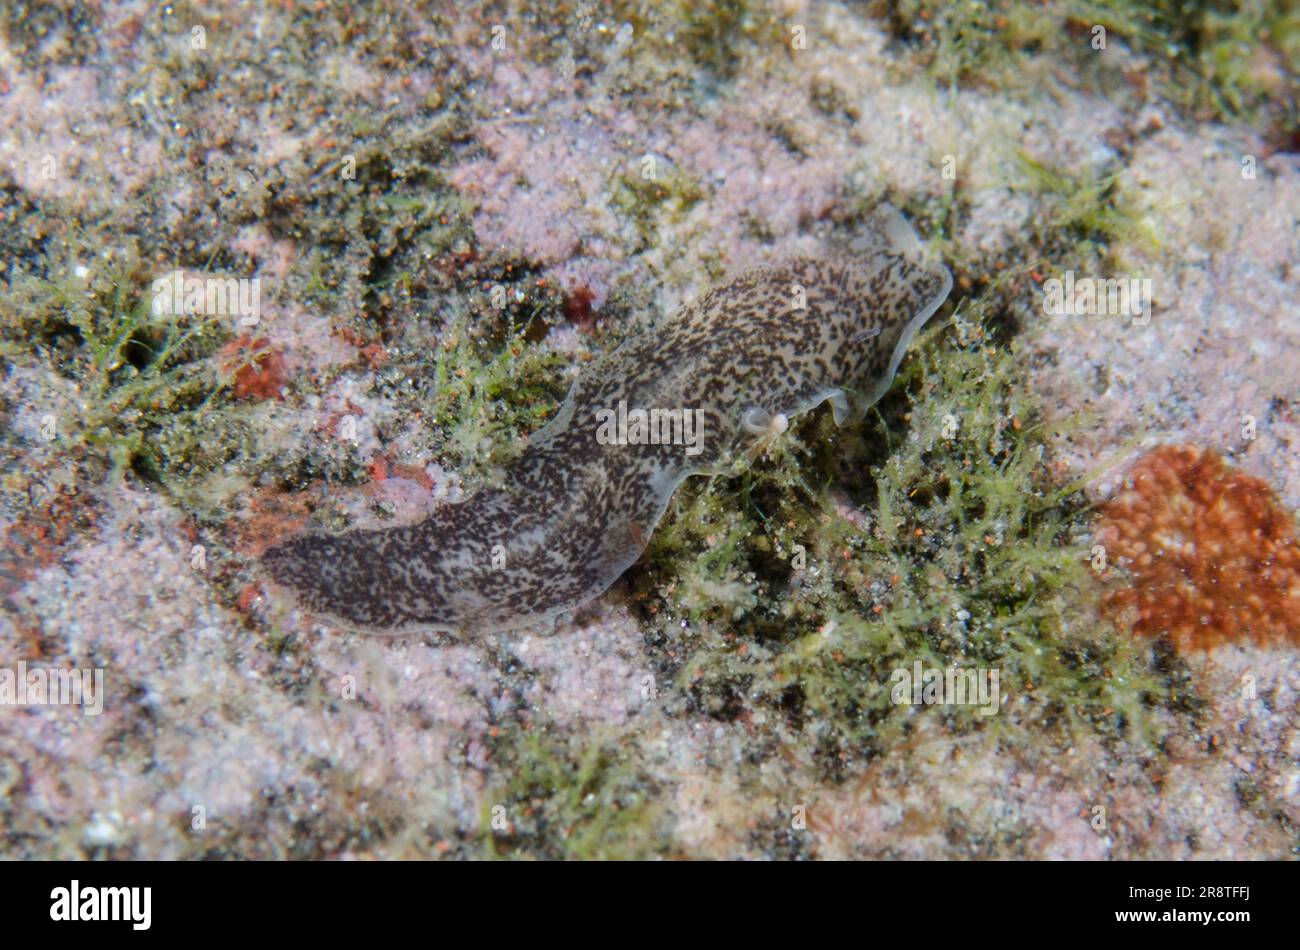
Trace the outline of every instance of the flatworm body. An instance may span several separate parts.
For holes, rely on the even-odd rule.
[[[827,258],[798,258],[741,273],[685,306],[657,329],[636,336],[584,367],[554,419],[533,436],[526,451],[504,471],[503,487],[481,491],[462,503],[443,507],[418,524],[337,535],[304,535],[269,549],[262,559],[272,579],[293,591],[307,609],[346,627],[377,632],[445,630],[468,634],[526,626],[575,608],[604,592],[640,555],[678,485],[688,476],[721,471],[765,433],[783,430],[788,418],[830,400],[836,424],[858,418],[888,390],[912,336],[948,296],[952,280],[946,268],[925,258],[915,233],[897,211],[886,205],[854,244]]]

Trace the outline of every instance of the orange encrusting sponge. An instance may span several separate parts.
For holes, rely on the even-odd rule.
[[[1130,586],[1108,592],[1104,602],[1111,615],[1145,637],[1167,635],[1180,651],[1206,650],[1227,642],[1249,641],[1259,645],[1300,642],[1300,551],[1294,517],[1280,506],[1266,482],[1233,469],[1215,452],[1185,445],[1159,447],[1139,459],[1120,493],[1103,507],[1096,537],[1111,561],[1130,572]]]

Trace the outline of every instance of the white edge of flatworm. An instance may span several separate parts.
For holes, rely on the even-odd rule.
[[[888,390],[892,384],[898,369],[913,339],[922,326],[934,315],[950,294],[953,282],[951,273],[944,265],[937,265],[943,277],[942,286],[929,303],[910,320],[904,329],[895,347],[888,367],[875,392],[868,400],[863,408],[868,408],[876,403]]]

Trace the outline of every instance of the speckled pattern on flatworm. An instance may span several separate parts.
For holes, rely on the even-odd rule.
[[[416,525],[294,538],[266,552],[263,562],[274,580],[294,592],[308,610],[350,628],[389,632],[449,630],[467,634],[526,626],[579,606],[605,591],[642,553],[675,488],[689,475],[720,471],[759,437],[754,427],[831,401],[837,423],[860,417],[888,388],[912,336],[946,298],[952,283],[947,269],[926,259],[914,232],[897,211],[885,206],[850,248],[820,259],[802,257],[741,273],[687,305],[656,329],[639,335],[585,367],[555,417],[505,471],[502,488],[482,491],[461,504],[447,505]],[[621,401],[630,409],[694,410],[704,422],[698,455],[672,444],[601,444],[597,413],[617,409]]]

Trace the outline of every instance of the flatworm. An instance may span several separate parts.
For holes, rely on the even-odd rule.
[[[855,242],[823,258],[799,257],[740,273],[687,305],[656,329],[636,336],[584,367],[557,413],[505,472],[501,487],[481,491],[462,503],[443,506],[418,524],[334,535],[309,534],[286,540],[263,555],[271,579],[292,591],[307,610],[348,628],[391,633],[437,630],[471,634],[529,626],[580,606],[605,591],[640,556],[678,484],[691,475],[721,472],[765,434],[782,431],[790,418],[829,400],[837,425],[858,419],[886,392],[915,333],[943,302],[952,287],[948,269],[927,259],[914,231],[893,207],[883,206]]]

